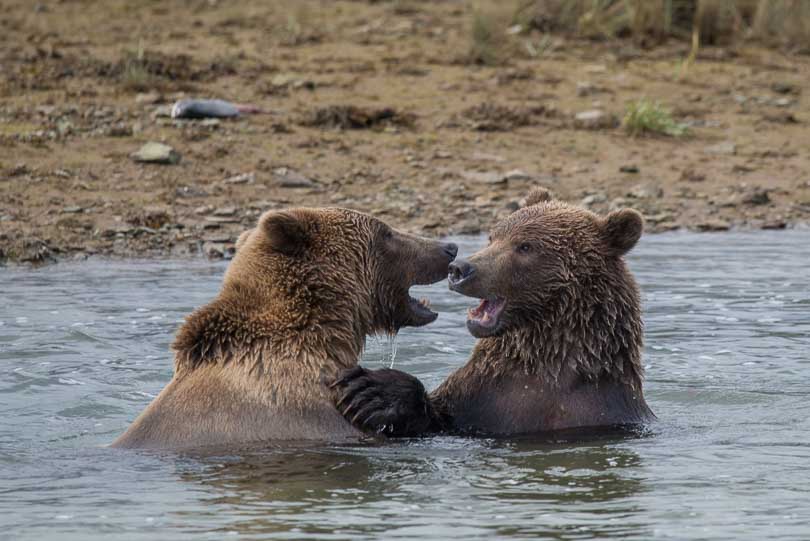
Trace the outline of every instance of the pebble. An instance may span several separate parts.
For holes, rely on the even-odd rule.
[[[590,207],[597,204],[604,203],[607,201],[607,195],[600,193],[595,194],[591,194],[584,197],[581,201],[582,206]]]
[[[180,154],[175,151],[172,147],[161,143],[153,142],[149,142],[144,145],[136,152],[131,155],[132,160],[141,163],[150,163],[171,165],[179,163],[181,158]]]
[[[574,120],[574,124],[576,128],[594,130],[614,128],[618,125],[618,119],[613,115],[601,110],[595,109],[576,113]]]
[[[709,220],[695,224],[694,229],[703,232],[728,231],[731,227],[730,223],[724,220],[717,219],[715,220]]]
[[[473,182],[485,184],[503,184],[507,182],[507,180],[504,175],[498,172],[491,171],[487,172],[473,171],[461,171],[460,176],[466,180]]]
[[[251,172],[236,175],[225,179],[224,182],[227,184],[253,184],[255,181],[255,173]]]
[[[531,180],[532,176],[521,170],[517,169],[506,172],[503,177],[507,182],[516,181],[520,181]]]
[[[286,167],[281,167],[273,170],[273,176],[280,187],[289,188],[312,188],[318,186],[315,182],[298,172]]]
[[[213,213],[214,216],[226,217],[230,217],[236,215],[237,211],[236,207],[222,207],[214,210]]]
[[[705,153],[715,155],[735,155],[737,151],[736,145],[732,142],[728,141],[713,145],[705,148],[704,151]]]
[[[742,197],[742,203],[752,206],[756,206],[765,205],[771,202],[768,191],[760,188],[756,188]]]

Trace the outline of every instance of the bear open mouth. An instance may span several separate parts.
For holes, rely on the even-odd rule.
[[[417,300],[409,295],[408,298],[408,305],[412,314],[412,326],[419,326],[428,324],[436,320],[439,314],[430,310],[430,300],[424,297]]]
[[[506,300],[498,297],[491,299],[482,299],[480,303],[477,307],[468,309],[468,315],[467,326],[472,335],[479,337],[488,336],[497,330],[500,315],[501,315],[506,304]]]

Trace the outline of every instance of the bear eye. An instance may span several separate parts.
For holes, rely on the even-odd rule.
[[[388,240],[392,238],[393,236],[393,232],[391,229],[387,228],[383,231],[383,239]]]
[[[531,250],[531,245],[528,243],[522,243],[518,246],[517,251],[520,253],[525,254],[530,252]]]

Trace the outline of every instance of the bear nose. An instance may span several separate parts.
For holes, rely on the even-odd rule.
[[[448,266],[448,279],[453,284],[457,284],[465,280],[475,273],[475,268],[470,263],[465,260],[458,260]]]
[[[454,243],[446,243],[443,247],[444,253],[448,256],[451,261],[457,256],[458,250],[458,246]]]

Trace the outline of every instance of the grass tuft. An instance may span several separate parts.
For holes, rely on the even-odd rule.
[[[664,135],[672,137],[680,137],[688,134],[688,127],[674,120],[670,112],[658,103],[646,99],[642,99],[629,103],[622,124],[627,133],[632,136],[638,136],[654,134]]]

